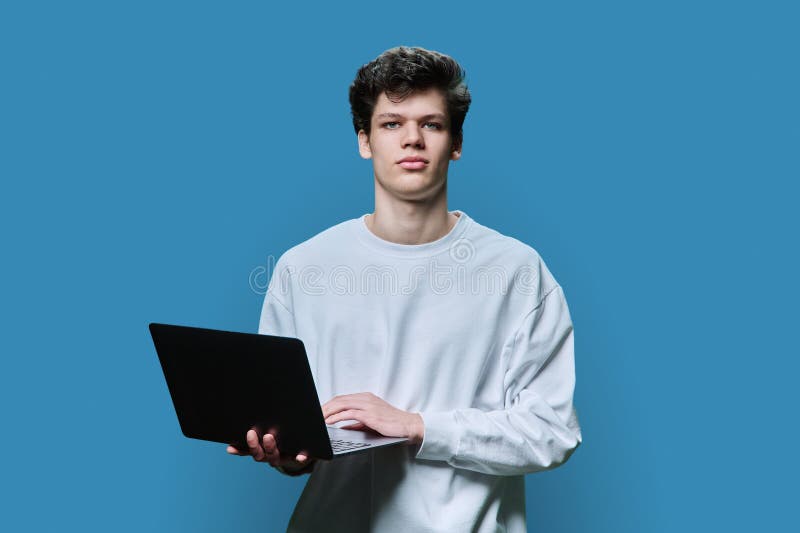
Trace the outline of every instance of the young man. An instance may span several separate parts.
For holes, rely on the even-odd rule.
[[[375,193],[375,212],[343,222],[290,249],[279,260],[269,286],[260,321],[259,333],[298,337],[305,342],[327,423],[409,438],[411,445],[380,449],[327,462],[301,456],[282,458],[272,435],[247,434],[249,451],[228,448],[228,452],[251,456],[291,474],[312,472],[289,525],[290,531],[525,531],[524,474],[563,464],[582,440],[573,405],[574,374],[573,329],[564,293],[534,249],[477,223],[464,212],[447,210],[447,179],[449,163],[461,157],[462,127],[470,102],[461,67],[450,57],[423,49],[401,47],[388,50],[360,69],[349,93],[360,156],[373,161]]]

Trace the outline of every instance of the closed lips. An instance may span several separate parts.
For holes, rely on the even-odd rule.
[[[422,169],[426,166],[428,162],[424,159],[419,157],[409,157],[400,160],[399,165],[403,168],[409,170]]]

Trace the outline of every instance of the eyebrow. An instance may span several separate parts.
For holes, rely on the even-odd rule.
[[[431,113],[433,114],[428,114],[421,117],[422,120],[430,119],[432,118],[442,120],[442,121],[446,120],[446,116],[441,113]],[[376,116],[377,119],[386,118],[405,118],[403,115],[395,113],[382,113]]]

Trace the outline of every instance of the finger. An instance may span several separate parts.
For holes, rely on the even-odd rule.
[[[352,409],[348,409],[329,416],[325,418],[325,423],[330,425],[340,421],[347,420],[352,420],[363,423],[366,423],[366,420],[363,421],[364,411]]]
[[[260,445],[258,437],[256,432],[252,429],[247,432],[246,440],[250,451],[250,453],[255,461],[262,461],[264,458],[264,451]]]
[[[263,445],[265,453],[265,460],[274,467],[280,462],[280,456],[279,452],[275,438],[272,434],[265,434],[263,438]]]
[[[357,423],[349,425],[343,426],[342,425],[340,429],[354,430],[361,430],[366,428],[367,427],[364,423],[360,422],[357,422]]]
[[[308,457],[306,453],[302,452],[298,454],[297,455],[295,459],[298,463],[305,463],[308,459]]]
[[[227,448],[227,453],[235,455],[243,456],[246,455],[250,455],[249,453],[245,453],[239,450],[235,447],[231,445],[230,444]]]
[[[327,418],[329,416],[334,413],[337,409],[340,402],[339,403],[336,397],[322,405],[322,409],[323,417]]]
[[[322,405],[322,409],[324,417],[330,416],[330,415],[343,410],[357,408],[361,408],[364,402],[363,392],[359,394],[353,394],[337,396]]]
[[[279,453],[276,440],[274,436],[270,434],[265,434],[262,441],[264,452],[270,455],[274,454]]]

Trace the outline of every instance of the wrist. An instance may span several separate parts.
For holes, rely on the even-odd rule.
[[[408,433],[409,433],[408,437],[412,444],[418,444],[422,443],[424,439],[424,435],[425,431],[423,419],[419,413],[413,413],[410,426]]]

